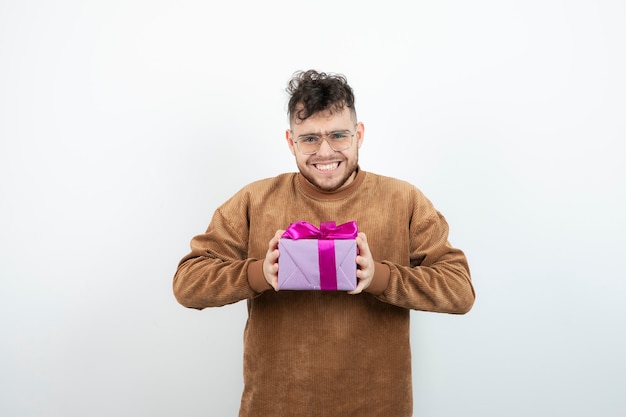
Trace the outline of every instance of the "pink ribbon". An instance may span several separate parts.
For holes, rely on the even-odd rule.
[[[355,239],[358,233],[357,226],[355,221],[345,223],[337,226],[335,222],[322,222],[319,229],[308,222],[300,221],[290,225],[281,237],[295,240],[300,239],[318,239],[318,252],[320,276],[320,286],[321,290],[337,290],[336,265],[335,260],[334,239]]]
[[[322,222],[319,229],[314,225],[304,221],[299,221],[290,225],[283,234],[281,237],[295,240],[300,239],[356,239],[358,232],[356,222],[354,221],[349,222],[336,226],[335,222]]]

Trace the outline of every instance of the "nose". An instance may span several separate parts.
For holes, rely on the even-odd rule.
[[[320,143],[320,147],[316,153],[316,154],[320,155],[331,155],[335,152],[330,145],[329,139],[328,136],[324,136],[321,145]]]

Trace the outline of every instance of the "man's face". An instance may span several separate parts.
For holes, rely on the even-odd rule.
[[[325,191],[335,191],[349,184],[354,178],[358,164],[358,152],[363,140],[364,127],[362,123],[355,123],[348,108],[344,108],[340,113],[321,112],[313,115],[306,120],[292,123],[292,129],[286,131],[286,138],[292,154],[294,154],[299,171],[310,183]],[[315,154],[307,155],[302,153],[295,142],[301,136],[311,134],[325,137],[332,132],[348,131],[354,134],[350,148],[342,151],[334,151],[330,146],[327,140],[323,140],[319,149]]]

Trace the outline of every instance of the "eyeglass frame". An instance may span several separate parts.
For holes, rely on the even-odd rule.
[[[313,155],[317,153],[321,147],[323,141],[325,140],[333,151],[338,152],[346,151],[352,147],[354,137],[357,133],[357,131],[353,132],[349,130],[337,130],[321,134],[309,134],[299,135],[296,140],[292,140],[299,152],[305,155]],[[322,139],[319,144],[318,148],[313,152],[303,152],[299,147],[298,143],[302,139],[307,136],[309,137],[313,136],[318,137]],[[349,146],[343,149],[339,150],[335,149],[332,144],[330,139],[330,135],[339,133],[349,133],[350,137],[350,142]],[[293,136],[293,132],[291,129],[290,131]]]

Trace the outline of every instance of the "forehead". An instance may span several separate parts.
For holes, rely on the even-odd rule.
[[[346,130],[352,129],[353,122],[351,112],[349,108],[345,107],[340,111],[336,111],[326,110],[316,113],[304,120],[296,120],[291,123],[292,130],[301,132],[302,131],[310,132],[319,131]]]

